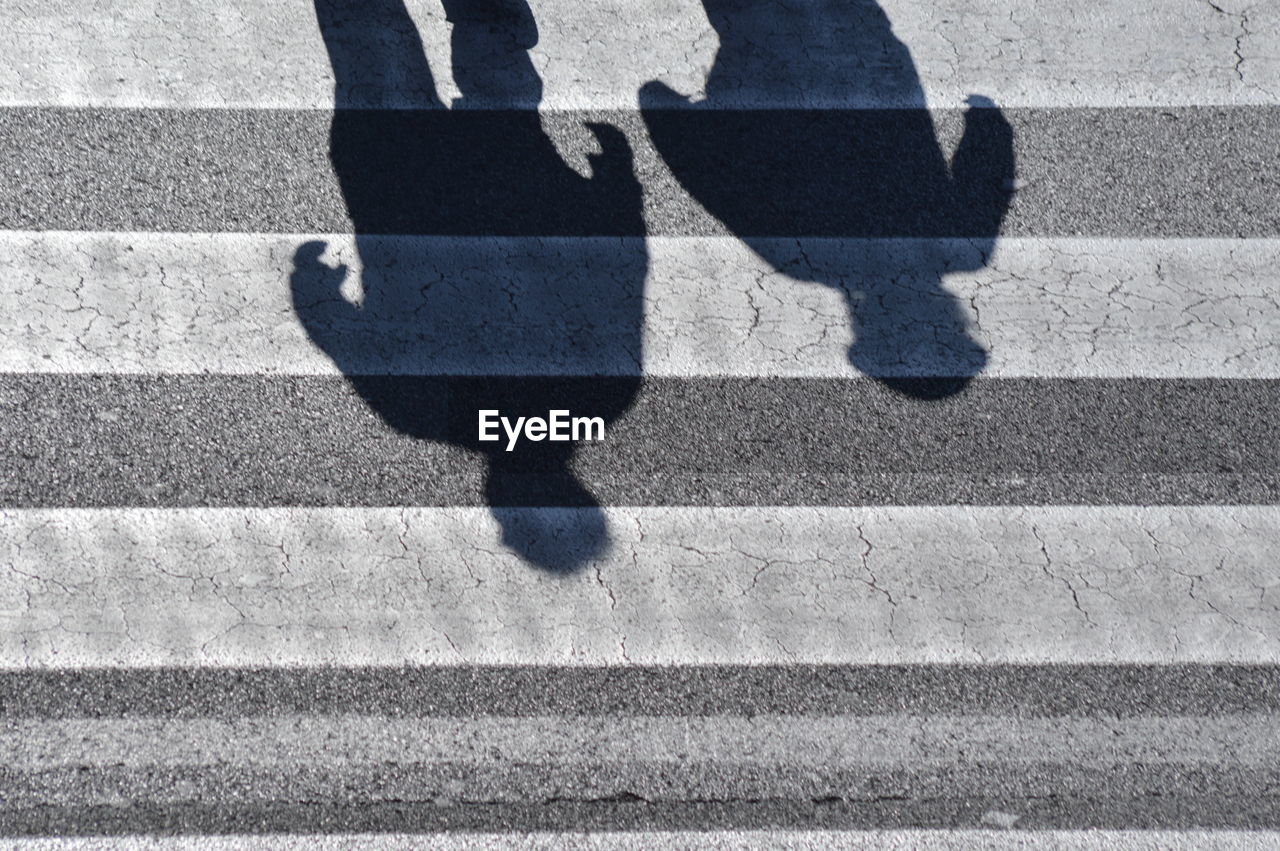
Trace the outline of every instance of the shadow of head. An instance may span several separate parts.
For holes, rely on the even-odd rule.
[[[987,366],[990,354],[977,337],[965,303],[948,293],[942,284],[947,265],[956,256],[964,257],[964,250],[915,252],[916,243],[891,243],[905,246],[901,253],[909,256],[895,262],[876,259],[870,251],[845,266],[839,283],[848,301],[854,340],[848,351],[849,363],[858,371],[902,395],[924,401],[944,398],[963,391]]]
[[[503,543],[531,564],[549,571],[564,573],[580,569],[607,552],[610,540],[605,513],[594,493],[582,482],[576,469],[579,452],[592,441],[607,438],[602,424],[613,421],[630,406],[639,388],[639,376],[557,378],[537,377],[495,380],[491,378],[454,379],[451,400],[456,409],[455,442],[472,451],[482,453],[487,461],[484,497],[501,529]],[[573,417],[574,409],[594,411],[600,427],[566,428],[564,419]],[[487,416],[486,440],[480,441],[473,412],[490,404],[497,405],[502,413]],[[562,441],[553,442],[556,429],[552,412],[560,415]],[[531,423],[541,421],[536,436]],[[529,424],[521,435],[521,421]]]
[[[606,553],[610,542],[605,515],[599,508],[540,508],[494,507],[491,513],[501,528],[501,542],[530,565],[551,573],[566,574],[577,572]]]

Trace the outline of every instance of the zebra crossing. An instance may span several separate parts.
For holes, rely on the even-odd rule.
[[[971,334],[985,353],[986,378],[1276,378],[1280,307],[1269,285],[1280,254],[1276,239],[1174,238],[1010,238],[1000,239],[987,265],[967,272],[945,272],[937,257],[912,256],[900,240],[777,240],[777,251],[795,248],[798,262],[874,271],[855,282],[882,291],[945,274],[946,288],[970,309]],[[843,286],[799,286],[735,240],[712,237],[650,237],[643,320],[635,354],[607,347],[612,334],[628,332],[623,315],[595,315],[595,335],[574,337],[567,318],[590,310],[589,285],[571,278],[563,304],[539,314],[540,348],[518,352],[410,344],[425,337],[447,340],[444,316],[476,323],[506,307],[468,293],[528,287],[519,263],[529,252],[520,238],[404,237],[383,237],[399,263],[376,270],[383,281],[436,279],[460,282],[448,292],[417,300],[366,308],[367,343],[354,348],[355,368],[369,373],[435,375],[643,374],[658,377],[857,378],[845,354],[854,341]],[[0,297],[0,327],[12,345],[0,352],[0,366],[11,373],[339,375],[335,363],[313,345],[296,319],[287,286],[298,242],[325,241],[324,263],[352,269],[345,286],[356,299],[364,272],[351,235],[174,234],[145,232],[8,231],[0,234],[0,262],[7,285]],[[875,370],[882,374],[960,374],[974,365],[953,351],[936,346],[892,354],[886,345]],[[583,278],[608,260],[616,241],[589,237],[541,240],[583,259],[562,274]],[[861,302],[858,310],[883,310],[885,336],[910,323],[910,312],[890,304]],[[958,241],[949,253],[973,250]]]
[[[290,0],[273,3],[0,3],[12,26],[0,35],[0,454],[0,837],[18,847],[358,847],[1269,847],[1279,823],[1280,600],[1271,542],[1280,540],[1276,270],[1280,267],[1280,25],[1272,8],[1222,3],[1004,5],[813,0],[755,3]],[[568,450],[502,453],[476,441],[476,409],[554,407],[607,418],[607,439]]]

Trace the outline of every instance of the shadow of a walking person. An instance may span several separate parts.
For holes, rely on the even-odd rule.
[[[647,271],[640,192],[629,146],[620,131],[608,125],[589,125],[599,145],[590,177],[581,176],[561,159],[532,107],[540,100],[541,82],[527,54],[538,37],[533,15],[524,0],[445,0],[445,10],[452,27],[452,72],[462,97],[448,108],[440,102],[418,32],[402,0],[314,0],[335,77],[335,111],[331,125],[330,156],[353,226],[360,272],[358,287],[346,265],[326,262],[327,243],[311,241],[296,249],[291,287],[295,311],[313,342],[327,354],[366,403],[390,426],[417,439],[445,442],[482,454],[487,462],[483,496],[501,527],[504,543],[534,565],[556,571],[577,569],[608,546],[608,533],[599,502],[572,470],[575,442],[479,441],[479,411],[494,410],[511,420],[565,410],[611,423],[631,405],[640,383],[643,285]]]
[[[958,149],[947,163],[910,56],[874,0],[703,0],[705,11],[721,42],[701,101],[694,102],[655,81],[639,93],[646,124],[657,150],[685,189],[768,264],[791,277],[835,287],[845,296],[855,336],[848,358],[855,368],[899,391],[918,398],[936,398],[957,392],[986,365],[987,353],[975,338],[959,303],[940,286],[943,274],[978,269],[987,264],[1007,208],[1015,164],[1011,127],[988,99],[971,96]]]

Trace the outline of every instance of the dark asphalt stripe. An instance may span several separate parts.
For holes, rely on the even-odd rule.
[[[707,801],[815,801],[828,798],[866,801],[881,796],[909,801],[970,797],[995,793],[1012,799],[1041,795],[1088,800],[1111,797],[1137,799],[1154,794],[1240,798],[1266,794],[1268,785],[1280,782],[1280,766],[1201,765],[1125,763],[1021,762],[983,761],[980,751],[971,762],[920,760],[925,764],[841,767],[718,761],[609,762],[566,766],[512,761],[478,766],[463,753],[459,761],[421,764],[398,762],[358,763],[303,762],[280,768],[236,764],[123,766],[74,764],[59,768],[25,771],[0,767],[0,786],[6,791],[0,812],[34,806],[82,806],[113,801],[166,805],[197,801],[205,804],[248,805],[302,800],[331,805],[347,800],[497,804],[508,802],[598,802],[631,798],[672,803]],[[1279,809],[1269,826],[1280,826]],[[910,735],[911,726],[905,723],[900,734]]]
[[[797,774],[800,781],[788,790],[787,775],[771,765],[753,773],[740,767],[718,764],[701,767],[707,782],[689,789],[679,768],[657,766],[632,772],[604,767],[575,776],[540,773],[536,767],[512,767],[503,784],[519,786],[520,793],[500,799],[485,799],[484,778],[460,766],[455,777],[420,778],[392,767],[326,772],[244,772],[231,769],[157,769],[133,771],[79,767],[32,776],[5,771],[0,779],[10,797],[0,808],[0,835],[164,833],[413,832],[498,829],[503,830],[833,828],[978,828],[990,811],[1014,815],[1021,829],[1277,828],[1280,813],[1267,786],[1280,780],[1275,770],[1248,772],[1232,767],[1152,767],[1139,764],[1102,769],[1062,765],[1013,766],[997,764],[931,769]]]
[[[584,379],[364,377],[353,381],[330,377],[49,375],[0,376],[0,460],[7,472],[0,484],[0,505],[11,507],[252,506],[619,505],[1101,504],[1275,504],[1280,498],[1280,380],[980,379],[966,385],[926,379],[896,381],[898,391],[866,379]],[[478,409],[496,409],[511,417],[564,409],[608,422],[605,441],[587,443],[571,458],[572,444],[523,441],[514,453],[476,439]]]
[[[862,110],[663,110],[549,114],[542,119],[564,149],[585,155],[601,144],[594,180],[584,179],[561,162],[534,112],[339,111],[330,161],[330,111],[166,110],[7,108],[0,111],[0,229],[341,232],[352,229],[382,233],[567,235],[732,233],[744,236],[1164,236],[1274,236],[1280,233],[1280,107],[1196,107],[1192,108],[1007,109],[1008,128],[995,110],[978,110],[967,120],[960,111]],[[959,146],[954,183],[947,177],[944,159]],[[1005,215],[1010,179],[1020,187]],[[588,130],[582,122],[620,127]]]
[[[990,665],[818,666],[560,667],[445,667],[214,669],[154,668],[0,671],[0,717],[14,719],[142,717],[237,717],[291,714],[344,714],[412,717],[576,715],[643,716],[973,714],[1031,717],[1098,716],[1199,716],[1280,711],[1280,668],[1261,665]]]

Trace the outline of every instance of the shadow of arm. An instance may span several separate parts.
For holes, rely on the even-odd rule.
[[[1000,230],[1011,201],[1011,184],[1016,173],[1016,164],[1012,128],[1002,111],[986,98],[971,95],[968,101],[970,107],[966,113],[963,135],[951,163],[951,184],[955,215],[964,235],[975,238],[984,255],[989,252]]]
[[[290,293],[294,310],[312,342],[323,351],[341,368],[345,368],[354,354],[352,336],[362,318],[361,310],[344,298],[339,289],[350,271],[345,264],[332,268],[319,260],[328,245],[321,241],[309,241],[299,246],[295,251],[290,279]]]

